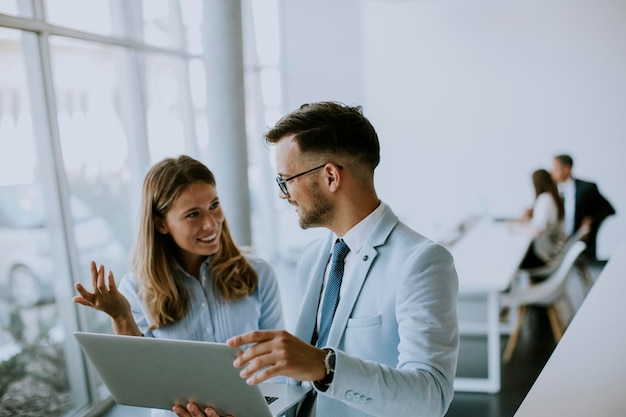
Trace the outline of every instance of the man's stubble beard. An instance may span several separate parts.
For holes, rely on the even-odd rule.
[[[311,208],[307,210],[300,206],[301,209],[299,222],[302,229],[317,227],[323,227],[329,224],[334,214],[335,207],[333,202],[324,196],[320,189],[319,185],[317,181],[312,181],[310,184],[310,204]]]

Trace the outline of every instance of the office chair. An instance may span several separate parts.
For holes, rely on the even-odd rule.
[[[503,360],[506,364],[510,361],[516,344],[518,340],[527,311],[530,306],[542,306],[546,307],[552,331],[556,342],[560,340],[565,326],[561,326],[556,308],[557,303],[565,296],[567,279],[577,260],[585,249],[587,244],[579,240],[572,243],[563,257],[557,268],[543,281],[530,285],[524,289],[512,288],[510,292],[501,295],[502,304],[510,308],[517,307],[518,311],[518,318],[513,331],[510,336],[504,351]]]
[[[543,280],[556,271],[565,256],[574,243],[584,240],[588,235],[590,231],[590,226],[586,225],[582,225],[575,233],[568,238],[563,247],[557,256],[545,265],[533,268],[521,268],[519,271],[520,281],[534,281]],[[577,270],[587,292],[592,287],[594,280],[589,270],[588,263],[584,257],[579,257],[574,265]]]
[[[558,268],[569,249],[572,247],[575,242],[583,240],[588,234],[590,230],[590,227],[586,225],[582,225],[574,234],[569,237],[557,256],[545,265],[539,267],[520,269],[521,272],[532,278],[539,278],[546,277],[553,273]]]

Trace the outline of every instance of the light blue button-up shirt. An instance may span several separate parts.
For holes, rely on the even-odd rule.
[[[130,273],[120,281],[119,290],[129,301],[134,319],[145,336],[150,337],[224,343],[229,338],[250,331],[264,329],[284,329],[279,288],[274,271],[266,261],[252,256],[246,257],[258,275],[258,286],[251,295],[236,301],[226,301],[214,293],[207,261],[202,264],[199,280],[188,274],[179,267],[176,272],[184,284],[190,299],[189,309],[186,315],[179,321],[154,330],[149,330],[150,325],[145,308],[138,295],[139,283]],[[170,411],[153,409],[151,413],[153,417],[162,416],[176,416]],[[278,380],[272,382],[283,382]]]
[[[119,284],[119,290],[129,301],[134,319],[145,336],[150,337],[215,342],[224,342],[229,338],[250,331],[262,329],[284,329],[279,289],[275,273],[267,262],[259,258],[248,256],[248,260],[259,276],[258,286],[250,296],[236,301],[226,301],[214,293],[207,261],[202,264],[199,280],[188,274],[180,268],[177,269],[179,279],[183,282],[190,299],[189,309],[186,315],[179,321],[154,330],[149,330],[150,324],[146,310],[138,295],[140,283],[130,274],[126,275]]]

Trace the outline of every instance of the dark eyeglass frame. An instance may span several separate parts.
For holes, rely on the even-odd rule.
[[[280,174],[275,179],[278,186],[281,191],[285,196],[290,195],[286,185],[286,182],[314,171],[324,167],[329,163],[325,163],[321,165],[308,170],[297,174],[287,178],[283,178]],[[344,168],[338,164],[338,168],[340,169]]]

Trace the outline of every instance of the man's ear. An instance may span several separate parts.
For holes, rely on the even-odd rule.
[[[154,219],[154,223],[155,229],[156,231],[162,234],[167,234],[168,232],[167,226],[166,223],[162,217],[155,217]]]
[[[339,188],[341,184],[341,170],[338,165],[332,163],[328,163],[325,168],[326,180],[327,186],[330,192],[336,192]]]

